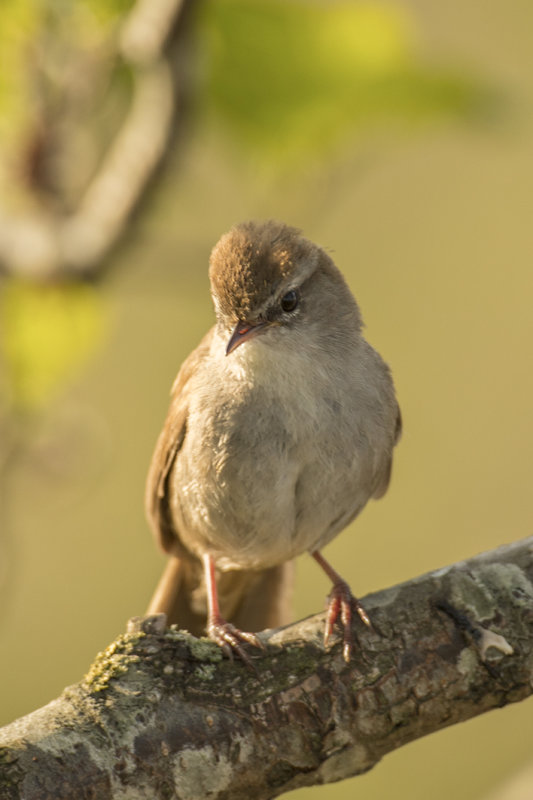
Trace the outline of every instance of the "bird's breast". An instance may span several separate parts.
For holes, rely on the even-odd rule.
[[[350,386],[343,388],[343,377],[334,381],[315,364],[311,365],[301,358],[274,359],[271,354],[256,351],[252,366],[242,357],[220,373],[214,370],[193,395],[184,444],[173,470],[173,510],[177,529],[186,546],[200,554],[208,549],[223,568],[265,567],[279,563],[321,544],[335,524],[340,529],[363,505],[370,493],[365,474],[368,442],[350,398]],[[229,360],[256,342],[249,342],[230,355]]]

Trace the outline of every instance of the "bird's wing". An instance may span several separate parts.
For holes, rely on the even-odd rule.
[[[387,491],[390,481],[392,471],[393,449],[401,437],[402,429],[402,418],[399,406],[397,404],[397,410],[395,424],[394,436],[390,454],[384,470],[381,474],[378,482],[372,496],[375,500],[381,498]]]
[[[397,405],[397,411],[395,424],[394,441],[394,445],[396,445],[401,437],[403,426],[401,411],[399,405]]]
[[[196,348],[182,364],[171,391],[171,401],[165,422],[154,451],[148,475],[145,499],[146,514],[154,535],[165,551],[179,556],[179,541],[173,523],[169,505],[168,486],[168,479],[176,457],[183,444],[186,434],[189,402],[188,398],[187,385],[198,364],[208,355],[214,330],[211,329]]]

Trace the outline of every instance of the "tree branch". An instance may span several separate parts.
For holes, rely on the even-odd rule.
[[[101,268],[103,261],[123,234],[168,149],[178,123],[178,111],[186,94],[184,60],[176,55],[178,44],[183,45],[183,22],[188,6],[188,0],[137,0],[124,18],[114,57],[129,69],[132,81],[132,96],[129,109],[106,152],[101,153],[98,168],[74,207],[68,213],[42,204],[37,193],[34,198],[34,209],[26,214],[8,213],[0,208],[0,272],[31,278],[50,279],[94,276]]]
[[[368,771],[387,753],[416,738],[530,695],[533,689],[533,537],[372,595],[363,600],[375,628],[371,631],[354,622],[359,645],[350,664],[344,664],[340,642],[327,654],[321,645],[324,615],[318,615],[286,628],[261,634],[267,651],[253,655],[257,674],[252,674],[241,662],[224,660],[218,647],[173,628],[165,630],[161,616],[138,620],[97,659],[83,681],[65,690],[56,701],[0,730],[0,800],[58,798],[170,798],[272,798],[298,787],[334,781]]]

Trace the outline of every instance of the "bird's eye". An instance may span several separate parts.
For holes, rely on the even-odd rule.
[[[299,294],[296,289],[291,289],[282,296],[280,303],[281,307],[283,311],[288,313],[294,311],[298,305],[299,299]]]

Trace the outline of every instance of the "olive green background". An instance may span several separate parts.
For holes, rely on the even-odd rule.
[[[241,219],[276,217],[303,228],[305,234],[332,252],[361,305],[369,339],[391,365],[404,417],[404,435],[398,448],[391,488],[384,499],[371,505],[325,552],[359,596],[532,533],[533,369],[533,334],[533,8],[527,0],[447,0],[409,0],[400,5],[413,13],[430,58],[443,57],[495,86],[505,98],[505,114],[491,122],[432,121],[412,131],[379,131],[361,142],[340,144],[326,164],[312,161],[293,172],[271,174],[227,148],[216,129],[206,127],[167,162],[161,180],[116,256],[102,289],[94,290],[105,321],[105,333],[90,361],[50,411],[31,448],[11,467],[3,490],[4,550],[9,577],[2,587],[0,617],[0,724],[45,703],[84,674],[96,652],[124,629],[126,618],[143,612],[164,562],[151,540],[143,515],[144,478],[166,408],[169,389],[177,368],[213,320],[206,270],[210,248],[227,228]],[[365,798],[480,800],[528,760],[533,736],[533,706],[527,701],[439,733],[393,753],[367,775],[336,785],[296,792],[294,797]],[[308,556],[298,559],[294,618],[322,609],[328,585]]]

